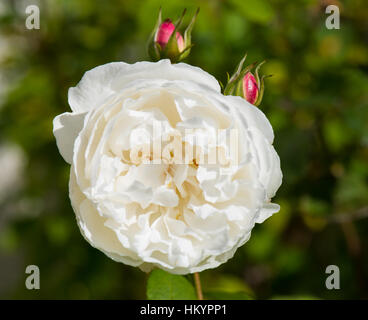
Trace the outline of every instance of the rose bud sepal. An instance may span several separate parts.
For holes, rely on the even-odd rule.
[[[272,75],[262,75],[260,78],[259,73],[259,71],[260,67],[267,61],[263,61],[256,67],[255,72],[255,77],[258,87],[259,91],[257,97],[257,98],[254,104],[255,106],[259,106],[263,98],[264,92],[264,79],[269,78],[267,77],[272,77]]]
[[[151,34],[147,43],[147,50],[150,57],[153,61],[157,61],[160,60],[161,56],[160,52],[161,50],[161,46],[156,41],[156,35],[162,23],[162,10],[160,6],[157,22],[156,20],[156,22],[155,26]]]
[[[180,61],[187,57],[189,55],[191,48],[195,45],[191,43],[191,34],[197,17],[200,10],[198,7],[191,21],[184,32],[184,45],[185,47],[181,54],[179,58]]]

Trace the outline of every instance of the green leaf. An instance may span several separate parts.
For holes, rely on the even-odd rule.
[[[204,295],[206,299],[215,300],[252,300],[255,299],[248,294],[244,292],[226,292],[214,291],[205,292],[205,294]]]
[[[147,298],[150,300],[193,300],[197,299],[194,287],[184,276],[176,275],[171,274],[162,270],[153,270],[150,275],[148,280],[147,287]]]

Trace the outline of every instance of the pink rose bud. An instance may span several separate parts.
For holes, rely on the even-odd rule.
[[[166,46],[167,42],[168,42],[171,35],[175,28],[174,24],[172,23],[170,19],[166,19],[159,27],[158,31],[157,32],[155,41],[159,44],[162,48]]]
[[[176,32],[176,38],[178,46],[179,52],[182,52],[185,48],[185,44],[184,39],[180,33],[178,32]]]
[[[160,45],[162,49],[165,48],[166,45],[175,29],[175,25],[172,23],[170,19],[166,19],[160,26],[156,35],[156,37],[155,41]],[[176,32],[176,37],[179,51],[182,51],[185,47],[183,38],[179,32]]]
[[[258,95],[259,90],[256,79],[255,78],[251,72],[249,72],[244,76],[243,81],[243,93],[244,97],[249,103],[253,104],[256,102]]]
[[[198,8],[191,21],[182,34],[178,31],[186,11],[185,9],[179,19],[174,23],[169,19],[162,21],[161,9],[160,9],[158,18],[147,44],[148,54],[153,61],[157,61],[161,59],[170,59],[172,63],[175,63],[183,60],[189,55],[192,46],[191,39],[191,33],[197,16],[200,8]]]
[[[231,95],[240,96],[255,106],[259,106],[262,100],[264,92],[264,79],[271,76],[269,75],[264,75],[259,78],[259,68],[266,62],[263,61],[257,65],[255,62],[245,67],[243,67],[247,55],[245,55],[236,68],[236,70],[232,76],[228,76],[228,81],[223,91],[224,95]],[[254,76],[250,71],[255,67]]]

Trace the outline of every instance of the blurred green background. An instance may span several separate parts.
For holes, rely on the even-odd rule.
[[[368,297],[368,46],[368,2],[363,0],[337,1],[302,0],[298,1],[264,0],[160,1],[156,0],[120,1],[58,0],[34,1],[1,0],[0,5],[0,299],[145,299],[146,275],[137,269],[114,262],[88,244],[80,235],[68,197],[69,167],[59,155],[52,132],[52,120],[56,115],[69,110],[67,99],[67,89],[77,84],[84,72],[98,65],[119,60],[130,62],[146,60],[145,43],[155,23],[160,5],[163,9],[163,17],[177,18],[186,6],[186,23],[199,5],[201,9],[193,34],[194,48],[186,62],[201,67],[225,83],[227,71],[231,74],[244,53],[248,53],[248,62],[267,60],[262,73],[275,75],[267,80],[264,99],[260,107],[270,119],[275,131],[275,147],[280,156],[284,179],[275,201],[281,205],[281,211],[261,225],[256,226],[249,242],[239,249],[232,260],[214,270],[201,273],[204,289],[221,289],[228,292],[245,291],[260,299],[284,298],[351,299]],[[24,286],[26,265],[37,264],[41,271],[41,290],[27,290]],[[31,4],[40,5],[41,30],[26,30],[25,25],[25,7]],[[340,30],[327,30],[325,9],[330,3],[340,7]],[[332,264],[340,267],[340,290],[327,290],[325,268]]]

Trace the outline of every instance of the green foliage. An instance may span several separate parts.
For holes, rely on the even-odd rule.
[[[176,275],[171,274],[162,270],[153,270],[150,275],[148,279],[147,286],[147,298],[150,300],[195,300],[197,297],[193,286],[184,276]]]
[[[254,292],[252,290],[241,278],[227,274],[220,274],[215,278],[203,278],[204,295],[205,299],[226,300],[251,300],[255,298]]]
[[[230,2],[234,5],[235,9],[237,9],[247,18],[251,21],[257,23],[267,24],[273,18],[275,13],[272,6],[270,6],[267,0],[260,0],[256,1],[248,0],[231,0]]]

